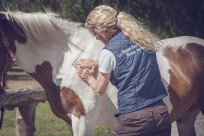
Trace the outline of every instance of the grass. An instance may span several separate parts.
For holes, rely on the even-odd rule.
[[[36,108],[36,116],[35,125],[36,129],[35,136],[71,136],[71,134],[66,126],[65,122],[62,120],[58,118],[52,113],[50,108],[48,102],[44,102],[46,103],[39,103]],[[4,113],[4,119],[2,128],[0,131],[0,136],[15,136],[15,110],[11,111],[6,110]],[[96,126],[94,130],[94,136],[110,136],[112,129],[108,127],[102,126]]]

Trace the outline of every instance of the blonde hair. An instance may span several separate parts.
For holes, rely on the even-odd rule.
[[[103,5],[95,8],[94,9],[87,17],[85,25],[89,31],[93,34],[93,32],[99,33],[102,36],[107,40],[106,38],[101,32],[105,30],[108,30],[116,32],[120,30],[127,36],[129,37],[132,42],[133,42],[138,46],[145,51],[151,51],[155,52],[159,51],[160,45],[157,43],[158,39],[151,34],[148,30],[143,27],[139,21],[138,21],[132,16],[124,12],[117,13],[117,11],[109,6],[105,5]]]

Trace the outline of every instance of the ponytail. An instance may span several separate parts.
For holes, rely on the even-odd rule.
[[[133,42],[138,46],[145,51],[151,52],[155,52],[159,51],[160,45],[157,43],[158,39],[153,36],[148,30],[143,27],[139,21],[138,21],[132,16],[124,12],[121,12],[119,13],[114,9],[109,6],[105,5],[104,5],[94,8],[94,9],[87,17],[85,25],[87,28],[91,33],[96,32],[100,34],[104,37],[104,39],[108,40],[101,32],[108,29],[113,32],[116,32],[120,30],[127,36],[129,37],[132,42]]]

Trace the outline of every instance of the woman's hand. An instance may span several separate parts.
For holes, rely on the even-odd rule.
[[[94,93],[100,96],[103,95],[106,90],[110,79],[111,73],[103,73],[99,72],[96,80],[94,77],[95,73],[95,70],[98,66],[98,58],[96,61],[88,59],[82,59],[78,61],[77,61],[74,63],[73,64],[75,68],[76,72],[80,77],[81,78],[90,85],[91,88]],[[91,63],[93,64],[90,64]]]
[[[95,62],[94,60],[86,59],[82,59],[78,61],[77,61],[73,64],[75,68],[76,73],[78,74],[81,79],[88,83],[89,80],[93,78],[94,78],[96,66],[93,64],[91,66],[90,62],[93,63],[93,61]]]
[[[87,69],[91,70],[92,69],[92,65],[94,65],[96,70],[97,67],[98,69],[98,58],[97,60],[87,59],[81,59],[77,61],[73,64],[77,65],[81,65],[81,68]]]

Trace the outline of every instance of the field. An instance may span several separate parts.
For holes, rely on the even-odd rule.
[[[36,109],[36,120],[35,124],[36,128],[35,136],[71,136],[71,135],[67,127],[66,126],[65,122],[58,118],[54,116],[54,115],[51,111],[48,102],[38,104],[37,108]],[[3,125],[1,130],[0,131],[0,136],[15,136],[15,110],[13,111],[5,111]],[[94,132],[94,136],[109,136],[111,132],[111,128],[99,126],[96,126]]]

